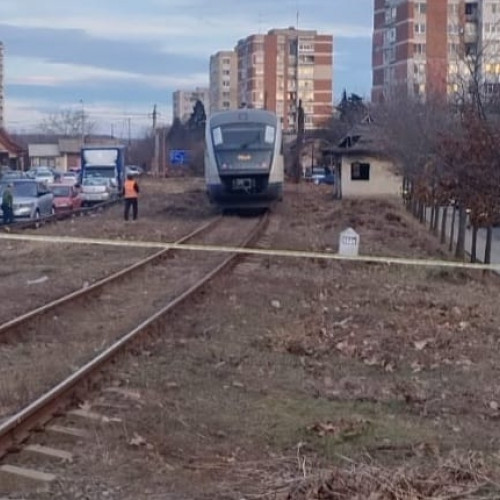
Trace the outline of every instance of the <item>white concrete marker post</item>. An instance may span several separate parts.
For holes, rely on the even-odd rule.
[[[339,255],[348,256],[358,256],[359,252],[359,248],[360,238],[358,233],[351,228],[348,228],[340,233],[339,242]]]

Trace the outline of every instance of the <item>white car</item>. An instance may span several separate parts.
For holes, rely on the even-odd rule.
[[[125,171],[126,175],[131,175],[135,177],[140,176],[142,173],[142,168],[138,166],[134,165],[128,165],[125,167]]]
[[[46,167],[39,167],[32,170],[33,172],[33,178],[38,182],[42,182],[46,184],[50,184],[54,183],[55,179],[55,177],[53,171]]]
[[[60,182],[74,185],[78,183],[78,176],[76,172],[67,171],[69,172],[64,172],[61,176]]]
[[[100,177],[89,177],[83,179],[80,188],[80,197],[82,200],[82,206],[86,206],[111,200],[113,197],[113,189],[108,178]]]

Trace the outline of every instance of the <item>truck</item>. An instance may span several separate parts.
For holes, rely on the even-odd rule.
[[[121,195],[125,179],[125,147],[120,145],[115,145],[111,146],[89,146],[81,148],[81,169],[79,175],[79,182],[81,186],[85,185],[89,180],[96,181],[101,180],[108,185],[108,188],[117,196]]]

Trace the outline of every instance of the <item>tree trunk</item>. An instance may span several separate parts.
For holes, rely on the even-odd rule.
[[[473,263],[477,262],[477,241],[478,229],[477,225],[473,225],[472,229],[472,233],[471,254],[471,262]]]
[[[493,231],[491,226],[488,226],[486,232],[486,241],[485,246],[484,263],[486,264],[490,264],[491,262],[492,239],[492,235]]]
[[[452,208],[452,217],[450,235],[449,247],[449,251],[452,252],[453,250],[454,240],[456,216],[456,205],[454,204]]]
[[[443,210],[441,222],[441,237],[440,241],[443,246],[446,242],[446,226],[448,215],[448,207],[445,205],[443,208]]]
[[[463,259],[465,255],[465,246],[466,224],[467,214],[464,206],[460,205],[458,210],[459,214],[458,227],[457,242],[455,252],[455,258]]]

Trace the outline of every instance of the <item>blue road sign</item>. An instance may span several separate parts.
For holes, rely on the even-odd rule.
[[[173,165],[186,165],[188,162],[188,151],[184,150],[170,150],[170,163]]]

